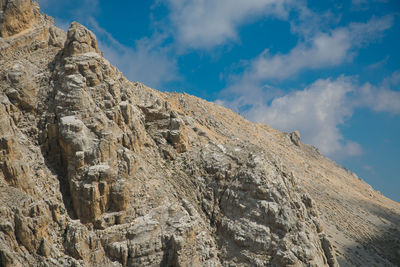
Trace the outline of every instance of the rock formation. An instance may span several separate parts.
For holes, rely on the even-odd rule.
[[[399,264],[400,205],[385,198],[355,176],[323,156],[314,148],[301,144],[299,132],[285,134],[261,124],[254,124],[227,109],[188,95],[157,92],[137,82],[130,82],[100,54],[94,34],[74,21],[67,33],[54,27],[52,19],[40,13],[38,5],[30,0],[0,0],[0,138],[0,266],[108,266],[313,266],[366,265],[370,263],[389,266]]]
[[[15,35],[24,31],[31,27],[34,22],[36,16],[38,16],[38,7],[35,2],[33,2],[30,0],[1,0],[0,3],[0,37],[9,37]]]

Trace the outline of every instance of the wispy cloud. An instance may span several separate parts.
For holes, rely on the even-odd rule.
[[[155,33],[150,37],[146,37],[138,40],[130,47],[123,45],[115,39],[92,18],[89,22],[91,27],[97,36],[100,49],[104,52],[106,58],[113,64],[117,66],[128,79],[142,82],[149,86],[156,88],[162,87],[165,83],[179,79],[177,63],[176,58],[174,58],[171,45],[165,44],[167,36],[162,34]]]
[[[282,18],[288,18],[290,8],[295,1],[289,0],[249,0],[245,1],[239,0],[204,0],[200,1],[194,0],[167,0],[170,12],[170,18],[172,25],[177,30],[173,33],[179,44],[187,48],[202,49],[208,49],[213,47],[238,38],[238,28],[241,24],[258,18],[262,16],[272,16]]]
[[[282,96],[264,97],[268,93],[262,90],[250,92],[250,100],[242,96],[230,101],[219,100],[218,102],[234,109],[238,109],[237,99],[242,99],[241,104],[246,103],[247,108],[241,113],[252,121],[264,122],[283,131],[289,132],[299,130],[304,142],[318,147],[324,154],[337,159],[362,154],[362,148],[359,144],[351,140],[346,140],[340,130],[340,126],[344,125],[352,116],[353,112],[358,108],[369,108],[378,112],[388,112],[392,114],[400,114],[400,92],[394,89],[400,85],[400,71],[397,71],[376,86],[366,83],[360,86],[356,77],[349,77],[341,76],[336,79],[321,79],[301,90],[294,91]]]
[[[242,87],[246,84],[258,84],[268,80],[280,80],[289,78],[305,70],[312,69],[317,69],[337,66],[345,62],[351,62],[356,53],[358,48],[380,37],[385,30],[391,27],[393,21],[392,17],[386,17],[379,19],[373,18],[366,23],[352,23],[346,27],[338,28],[333,30],[328,33],[318,33],[306,42],[301,42],[287,54],[281,54],[271,55],[268,49],[251,61],[249,65],[239,77],[234,77],[235,83],[230,87]]]
[[[273,81],[289,79],[306,70],[328,68],[338,66],[346,62],[351,62],[360,48],[381,37],[384,31],[392,26],[393,20],[391,16],[381,18],[371,18],[367,23],[352,23],[345,27],[337,28],[327,32],[317,32],[313,37],[307,37],[286,54],[271,55],[267,50],[249,62],[241,74],[230,77],[230,84],[221,94],[221,104],[227,94],[231,98],[225,101],[225,105],[239,111],[253,121],[263,121],[283,131],[301,130],[305,142],[319,147],[324,154],[334,157],[359,154],[362,150],[357,143],[344,139],[338,127],[351,116],[355,106],[367,106],[377,111],[385,111],[396,112],[400,101],[397,102],[397,93],[384,87],[376,87],[366,84],[361,88],[352,79],[343,77],[333,80],[319,80],[302,90],[293,92],[282,96],[280,90],[275,89],[271,91],[270,87],[266,85]],[[357,94],[357,99],[352,95]]]
[[[267,123],[281,130],[289,132],[295,130],[300,130],[304,142],[317,146],[324,154],[332,156],[359,155],[362,151],[361,147],[356,143],[351,141],[345,140],[338,127],[351,117],[353,109],[349,101],[349,95],[353,90],[353,82],[351,78],[341,77],[335,80],[319,80],[302,90],[293,92],[283,96],[274,98],[270,104],[258,104],[244,113],[250,119]]]
[[[100,10],[99,4],[99,0],[71,0],[67,1],[45,0],[38,0],[41,9],[47,14],[51,9],[51,13],[64,13],[71,14],[67,17],[71,18],[69,20],[63,19],[59,17],[54,17],[55,25],[65,31],[67,31],[72,22],[75,21],[85,25],[89,24],[89,22]]]
[[[389,56],[386,56],[385,58],[377,62],[371,64],[365,67],[366,70],[369,71],[375,71],[380,69],[384,67],[387,63],[389,59]]]
[[[364,84],[357,93],[358,97],[358,101],[357,102],[359,106],[365,106],[370,108],[378,112],[388,112],[394,114],[400,114],[400,93],[399,89],[400,85],[400,71],[395,71],[391,76],[386,78],[380,86],[374,86],[369,83]],[[394,90],[395,87],[397,90]]]

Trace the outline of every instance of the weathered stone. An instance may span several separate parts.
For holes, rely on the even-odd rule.
[[[45,257],[49,257],[51,253],[51,249],[50,245],[47,240],[43,238],[41,242],[40,241],[40,245],[37,252],[41,255]]]
[[[6,249],[4,249],[0,248],[0,262],[1,266],[8,267],[21,267],[23,266],[15,257],[12,252]]]
[[[298,132],[297,130],[289,134],[290,138],[290,139],[296,146],[300,146],[301,142],[300,144],[300,135],[299,130]]]
[[[31,26],[35,19],[34,4],[32,0],[0,0],[0,37],[9,37],[19,33],[27,29]]]
[[[378,194],[352,174],[325,158],[313,148],[301,143],[299,133],[284,134],[262,124],[254,124],[222,107],[185,94],[161,93],[138,83],[131,83],[114,67],[99,54],[95,36],[80,24],[74,22],[67,33],[54,27],[52,19],[40,13],[33,3],[34,20],[27,12],[26,19],[21,19],[23,1],[0,0],[2,10],[7,9],[5,3],[20,3],[19,11],[0,26],[13,38],[0,38],[0,229],[0,266],[18,266],[27,262],[33,266],[335,266],[340,262],[361,266],[398,264],[398,226],[399,206]],[[344,249],[340,237],[365,247]],[[379,240],[368,248],[368,240]],[[364,257],[358,257],[354,251],[360,251]]]
[[[16,237],[19,243],[21,243],[29,252],[33,252],[36,250],[35,245],[37,241],[36,239],[35,241],[34,235],[31,229],[28,224],[30,223],[21,214],[17,214],[15,217],[15,231]]]
[[[338,266],[338,262],[337,262],[335,253],[334,249],[331,244],[329,240],[324,234],[320,234],[320,236],[322,247],[326,256],[329,266]]]
[[[64,246],[68,254],[75,258],[79,260],[84,259],[88,260],[90,257],[90,238],[89,233],[86,227],[81,225],[76,222],[69,222],[66,228],[66,232],[65,237]]]
[[[94,52],[98,53],[97,43],[95,35],[90,31],[80,24],[76,22],[73,22],[70,27],[67,33],[67,39],[64,46],[64,51],[65,55],[69,56],[71,55],[82,54],[90,52]]]

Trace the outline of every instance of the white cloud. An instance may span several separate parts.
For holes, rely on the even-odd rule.
[[[328,34],[319,34],[313,38],[310,44],[305,44],[301,43],[294,48],[287,54],[280,54],[272,56],[267,49],[253,61],[250,69],[246,74],[252,79],[283,79],[291,76],[305,69],[314,69],[324,67],[328,67],[337,65],[347,60],[351,59],[352,55],[348,53],[351,47],[350,36],[345,30],[340,29]]]
[[[329,33],[318,33],[305,43],[300,43],[287,54],[283,54],[271,55],[267,50],[251,61],[248,67],[240,77],[236,77],[236,84],[232,85],[233,87],[251,83],[260,83],[267,80],[285,79],[297,74],[302,71],[309,69],[317,69],[331,67],[353,60],[357,48],[370,42],[381,36],[386,29],[390,28],[393,22],[392,17],[385,17],[380,19],[373,18],[366,23],[353,23],[346,27],[340,28],[333,30]]]
[[[329,10],[324,12],[319,9],[317,13],[307,7],[306,4],[299,0],[294,7],[294,9],[296,12],[297,16],[292,16],[290,20],[290,28],[292,33],[297,34],[301,38],[307,39],[311,38],[317,33],[323,31],[327,31],[333,27],[333,25],[337,25],[340,21],[341,17],[340,13],[333,13]]]
[[[106,58],[110,60],[110,62],[114,64],[126,75],[128,79],[139,81],[153,88],[161,89],[165,83],[179,79],[177,64],[176,60],[170,55],[168,47],[164,47],[158,43],[163,42],[162,37],[154,36],[155,37],[141,39],[135,42],[134,48],[131,48],[123,46],[117,47],[103,43],[99,45],[104,51]]]
[[[336,80],[319,80],[303,90],[293,92],[281,97],[274,98],[270,105],[258,105],[249,110],[245,115],[252,120],[264,122],[283,131],[290,132],[295,130],[299,130],[305,143],[311,144],[317,146],[324,154],[332,156],[356,155],[361,153],[361,148],[357,143],[345,140],[340,132],[338,126],[344,123],[347,119],[351,117],[353,109],[349,101],[349,95],[354,90],[353,81],[349,78],[341,77]]]
[[[366,106],[378,112],[388,112],[394,114],[400,114],[400,92],[398,87],[400,87],[400,71],[395,72],[389,77],[384,80],[380,86],[374,86],[368,83],[364,84],[360,89],[358,93],[358,106]],[[392,87],[397,87],[397,90],[392,90]]]
[[[366,106],[377,111],[388,111],[396,114],[399,104],[398,93],[387,88],[387,86],[376,87],[365,85],[360,88],[352,79],[342,77],[336,80],[320,80],[305,89],[282,96],[280,91],[275,88],[270,94],[270,87],[264,85],[273,80],[283,80],[291,77],[307,69],[319,69],[337,66],[352,60],[359,48],[379,38],[385,30],[392,26],[392,17],[385,17],[380,19],[373,18],[365,23],[352,23],[345,27],[335,29],[327,33],[317,33],[299,44],[286,54],[271,55],[267,50],[263,53],[249,62],[242,74],[230,77],[230,85],[221,93],[222,101],[227,94],[231,98],[225,101],[226,105],[233,109],[242,113],[251,120],[265,122],[283,131],[300,130],[305,142],[319,147],[323,153],[332,157],[337,157],[347,155],[356,155],[361,153],[361,147],[356,143],[344,139],[338,127],[344,123],[352,114],[355,107]]]
[[[399,71],[395,71],[390,77],[385,78],[383,82],[383,86],[390,87],[400,87],[400,70],[397,70]]]
[[[370,102],[367,102],[368,106],[371,106],[375,111],[388,112],[395,114],[400,114],[400,92],[396,91],[392,91],[384,88],[381,88],[374,92],[370,90],[367,90],[369,96],[373,96],[369,98]]]
[[[372,72],[376,71],[380,69],[384,68],[384,67],[387,63],[389,59],[389,56],[386,56],[384,59],[380,60],[377,62],[371,64],[365,67],[366,70]]]
[[[393,16],[389,15],[381,18],[372,17],[367,23],[353,23],[349,24],[348,31],[351,36],[352,44],[355,46],[361,46],[366,45],[382,37],[385,30],[386,30],[392,27],[394,20]]]
[[[230,84],[221,94],[221,99],[231,98],[226,100],[226,105],[235,110],[241,112],[245,111],[248,118],[257,121],[264,121],[283,130],[288,130],[289,126],[296,128],[296,124],[291,125],[292,120],[288,117],[283,118],[277,108],[285,106],[286,102],[292,99],[302,98],[302,105],[307,96],[312,103],[316,98],[321,100],[328,94],[333,97],[330,91],[322,91],[316,89],[317,84],[300,94],[278,98],[282,92],[276,88],[272,90],[265,84],[272,80],[283,80],[291,77],[306,69],[318,69],[336,66],[352,60],[357,49],[381,36],[382,32],[392,25],[392,17],[385,17],[380,19],[373,18],[366,23],[352,23],[347,26],[333,30],[329,33],[317,33],[307,41],[300,43],[287,54],[271,55],[267,50],[247,64],[242,74],[230,77]],[[336,114],[341,120],[328,117],[328,121],[320,121],[320,125],[315,126],[316,132],[307,129],[312,129],[310,124],[305,124],[302,128],[306,141],[320,147],[323,152],[330,155],[334,153],[347,151],[347,154],[354,154],[358,151],[357,146],[351,143],[346,144],[342,142],[340,133],[336,126],[340,124],[346,118],[345,113]],[[395,101],[390,102],[391,91],[381,90],[379,96],[381,104],[375,104],[374,110],[381,110],[391,105],[391,111],[397,107]],[[344,85],[342,80],[342,86],[338,86],[338,81],[331,85],[337,90],[336,101],[347,99]],[[372,97],[367,95],[367,88],[365,92],[357,101],[361,106],[361,101],[365,106],[368,100],[372,106]],[[337,110],[343,112],[347,110],[341,104],[338,106],[330,107],[329,111],[333,112]],[[272,98],[274,102],[272,106],[265,105]],[[310,110],[306,110],[303,116],[307,116]],[[375,95],[376,89],[369,95]],[[274,119],[273,114],[280,118]],[[275,107],[275,113],[271,113],[273,109]],[[324,144],[322,140],[329,140]],[[297,119],[292,122],[301,121]],[[280,124],[275,123],[280,120]]]
[[[244,22],[253,20],[263,15],[270,15],[282,18],[287,18],[290,5],[292,5],[292,0],[217,0],[168,0],[168,4],[170,11],[170,19],[176,30],[174,34],[179,42],[186,47],[195,48],[210,48],[214,46],[222,44],[228,40],[234,40],[238,38],[237,27]]]
[[[252,90],[246,95],[247,88],[243,87],[242,95],[230,101],[217,100],[217,102],[238,111],[243,108],[242,115],[253,121],[266,123],[280,130],[288,132],[299,130],[301,134],[303,142],[316,146],[326,155],[337,159],[362,153],[362,148],[358,143],[345,139],[341,132],[339,127],[345,124],[357,108],[369,108],[377,112],[388,112],[392,114],[400,114],[400,91],[393,89],[400,85],[400,70],[383,80],[380,85],[376,86],[366,83],[360,86],[356,77],[349,77],[341,76],[335,80],[329,79],[321,79],[302,90],[294,91],[282,96],[277,96],[276,89],[272,96],[268,96],[268,91],[259,90]]]
[[[195,49],[209,49],[219,45],[225,44],[229,41],[236,41],[239,39],[238,32],[240,26],[254,21],[264,17],[273,17],[290,22],[292,32],[307,40],[303,45],[303,49],[300,45],[298,50],[302,51],[308,48],[310,53],[313,52],[312,45],[314,41],[314,49],[323,48],[318,46],[318,41],[313,38],[318,38],[331,37],[333,41],[340,40],[332,38],[341,38],[340,33],[332,32],[326,36],[317,36],[316,33],[320,33],[327,30],[340,21],[341,16],[328,11],[316,13],[307,7],[307,2],[302,0],[217,0],[168,0],[160,3],[166,3],[169,8],[169,19],[173,29],[168,33],[174,36],[178,44],[184,49],[190,48]],[[355,24],[346,29],[349,31],[345,33],[349,39],[348,42],[355,42],[356,36],[362,35],[363,40],[369,31],[372,35],[379,31],[379,27],[385,27],[392,23],[390,18],[385,18],[381,20],[373,19],[367,24]]]

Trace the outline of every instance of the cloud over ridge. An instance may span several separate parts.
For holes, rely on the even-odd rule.
[[[230,40],[234,40],[238,38],[238,31],[237,27],[245,21],[253,20],[261,16],[273,16],[281,18],[287,18],[291,6],[293,2],[292,0],[249,0],[245,1],[239,0],[203,0],[199,1],[189,0],[168,0],[167,2],[170,8],[170,17],[172,24],[176,29],[176,37],[179,43],[187,47],[197,49],[207,49],[217,45],[220,45]]]

